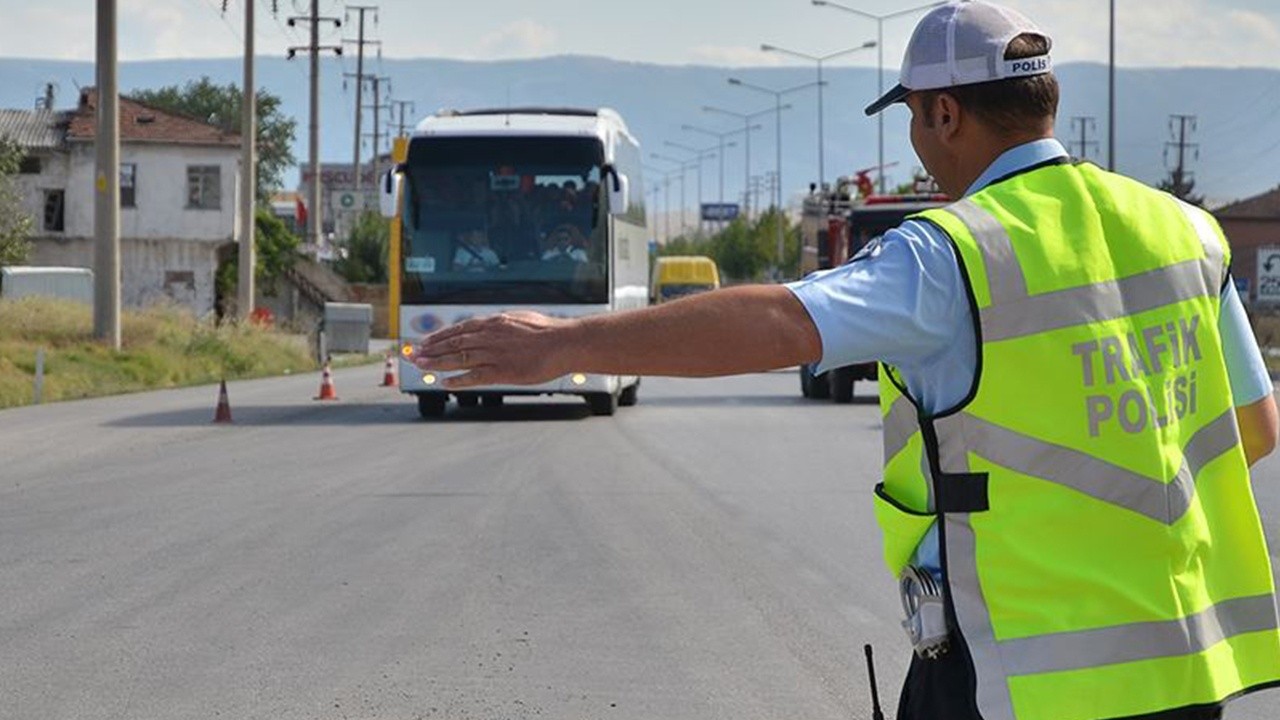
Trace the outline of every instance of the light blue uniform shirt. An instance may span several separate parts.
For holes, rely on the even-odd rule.
[[[977,354],[970,306],[951,241],[931,223],[907,220],[843,266],[813,273],[787,286],[806,308],[821,337],[822,357],[815,371],[870,361],[883,361],[898,368],[908,389],[927,412],[934,413],[950,409],[963,400],[973,383]],[[1233,283],[1228,282],[1223,292],[1218,324],[1234,402],[1237,407],[1258,401],[1272,392],[1271,381]],[[1056,139],[1042,139],[1012,148],[997,158],[965,192],[970,195],[1003,177],[1068,154]],[[917,549],[915,562],[940,574],[937,532],[934,526]]]

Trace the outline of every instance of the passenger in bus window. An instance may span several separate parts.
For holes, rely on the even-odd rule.
[[[544,241],[541,259],[545,261],[570,261],[584,263],[589,259],[585,247],[586,243],[581,231],[577,226],[569,223],[565,223],[555,227],[552,231],[548,233]]]
[[[501,261],[498,255],[490,246],[487,234],[481,229],[460,234],[458,240],[453,262],[454,270],[459,271],[481,271],[500,265]]]

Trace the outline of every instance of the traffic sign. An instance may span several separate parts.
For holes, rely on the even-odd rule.
[[[1280,302],[1280,247],[1271,246],[1258,248],[1257,255],[1257,301],[1262,302]]]
[[[737,203],[703,203],[701,206],[701,218],[705,221],[731,221],[739,217],[740,207]]]

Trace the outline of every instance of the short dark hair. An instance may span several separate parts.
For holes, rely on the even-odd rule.
[[[1052,72],[1026,77],[1012,78],[935,90],[919,91],[926,114],[926,123],[932,125],[931,108],[938,93],[948,93],[966,110],[1003,136],[1010,136],[1047,123],[1051,125],[1056,115],[1059,101],[1059,86],[1055,76]],[[1046,54],[1049,50],[1049,41],[1042,35],[1024,33],[1014,38],[1006,49],[1004,60],[1014,60]]]

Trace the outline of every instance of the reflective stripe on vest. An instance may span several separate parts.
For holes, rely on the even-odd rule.
[[[881,374],[886,479],[877,490],[877,517],[885,531],[885,558],[897,574],[932,518],[940,516],[948,596],[977,677],[974,701],[984,720],[1096,720],[1214,702],[1280,679],[1280,639],[1268,557],[1251,493],[1216,330],[1219,293],[1228,260],[1226,242],[1207,213],[1094,167],[1045,167],[999,183],[944,209],[922,214],[952,236],[972,299],[981,354],[976,388],[964,405],[923,420],[902,387]],[[1125,217],[1112,217],[1107,207],[1125,207]]]

